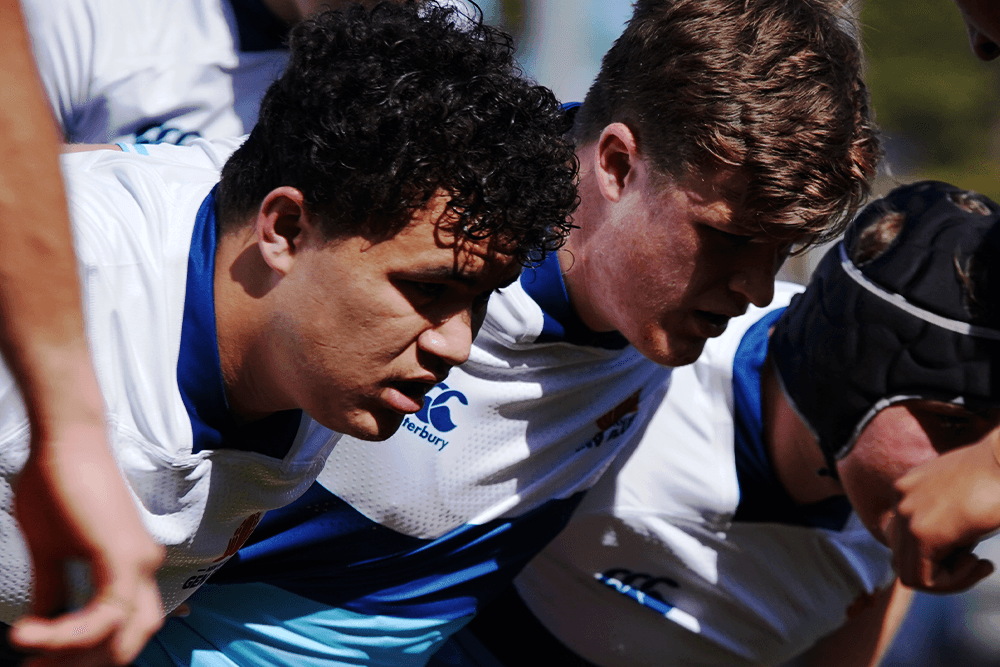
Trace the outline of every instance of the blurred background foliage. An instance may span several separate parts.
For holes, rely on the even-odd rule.
[[[505,30],[514,36],[516,40],[520,40],[524,33],[526,28],[529,14],[527,5],[532,0],[498,0],[496,14],[496,24],[504,26]]]
[[[1000,69],[997,65],[978,61],[969,50],[964,25],[953,3],[942,0],[868,0],[860,12],[864,45],[869,65],[867,78],[878,122],[886,136],[886,167],[898,182],[926,178],[946,180],[1000,200]],[[891,187],[891,181],[878,188]]]

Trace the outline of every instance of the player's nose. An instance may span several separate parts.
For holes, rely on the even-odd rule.
[[[473,325],[471,315],[467,312],[463,311],[452,316],[434,326],[428,328],[418,337],[418,345],[422,351],[429,353],[443,360],[451,366],[461,365],[469,358],[473,336]]]

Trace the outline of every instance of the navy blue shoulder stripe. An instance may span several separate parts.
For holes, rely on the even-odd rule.
[[[845,496],[838,496],[807,506],[797,505],[777,479],[764,443],[761,405],[760,376],[767,354],[770,328],[786,309],[780,308],[767,314],[750,327],[741,340],[733,365],[735,452],[740,499],[734,519],[738,521],[776,523],[834,530],[842,530],[851,512],[851,507]]]
[[[212,584],[263,582],[318,602],[366,614],[381,614],[412,618],[436,618],[451,620],[468,616],[501,591],[526,563],[564,527],[584,494],[579,493],[565,500],[553,500],[517,518],[495,520],[482,525],[464,525],[437,539],[423,539],[404,535],[370,520],[318,483],[292,505],[268,512],[243,548],[213,576]]]
[[[225,394],[217,341],[214,295],[214,279],[216,236],[215,190],[202,203],[196,217],[188,259],[186,287],[177,370],[178,387],[192,426],[195,452],[225,448],[252,451],[282,459],[290,449],[301,420],[301,410],[281,411],[248,425],[238,426],[231,416]]]
[[[598,333],[587,328],[574,311],[569,301],[562,275],[557,253],[553,252],[548,255],[542,263],[525,268],[522,272],[520,280],[523,289],[540,307],[543,314],[543,329],[536,342],[567,342],[572,344],[617,350],[625,348],[628,344],[627,340],[617,332]]]

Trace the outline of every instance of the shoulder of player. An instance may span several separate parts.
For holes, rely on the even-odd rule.
[[[478,337],[483,340],[494,340],[505,346],[529,345],[535,342],[542,330],[544,317],[541,308],[525,291],[519,279],[513,283],[491,295],[485,321]]]
[[[173,246],[186,257],[193,222],[201,203],[218,180],[218,172],[195,162],[185,166],[182,162],[157,160],[144,155],[126,154],[111,149],[62,155],[62,162],[74,229],[79,244],[78,255],[82,261],[92,260],[100,261],[101,248],[119,248],[108,260],[118,262],[126,261],[127,256],[116,253],[129,249],[136,251],[143,247],[154,256],[168,254]]]

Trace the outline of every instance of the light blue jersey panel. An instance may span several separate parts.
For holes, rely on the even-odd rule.
[[[182,619],[171,619],[135,663],[146,667],[184,665],[195,667],[233,667],[239,665],[295,665],[303,667],[358,666],[364,665],[409,667],[423,665],[429,655],[467,622],[466,618],[450,621],[402,618],[385,615],[371,615],[330,607],[266,584],[249,584],[237,586],[206,586],[189,616]]]
[[[240,563],[223,574],[222,581],[266,579],[271,583],[207,584],[191,602],[192,613],[184,618],[171,618],[135,664],[144,667],[175,665],[422,665],[445,640],[470,620],[480,604],[492,598],[565,525],[581,496],[548,503],[517,518],[461,527],[436,540],[418,540],[373,523],[316,483],[295,505],[268,513],[251,539],[256,540],[239,553]]]

